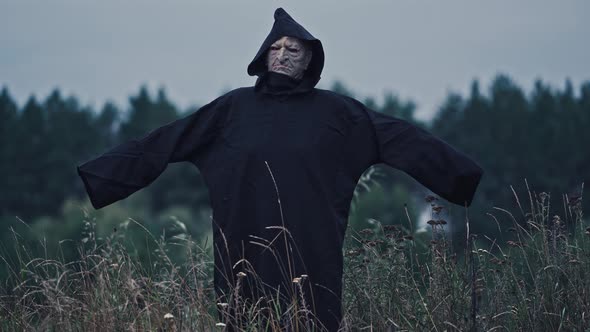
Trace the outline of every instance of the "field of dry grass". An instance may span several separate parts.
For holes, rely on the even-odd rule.
[[[527,197],[519,200],[517,213],[496,208],[486,217],[494,221],[500,216],[510,218],[514,226],[503,231],[511,239],[500,242],[480,234],[466,234],[464,252],[453,252],[445,228],[447,224],[445,209],[436,198],[426,197],[432,208],[429,233],[414,233],[411,221],[406,225],[382,225],[377,222],[370,228],[349,235],[345,252],[345,275],[343,331],[590,331],[590,224],[584,220],[581,208],[581,197],[563,197],[562,215],[550,214],[550,197],[546,194],[529,193]],[[18,253],[18,262],[1,256],[0,264],[8,264],[10,277],[2,283],[0,294],[0,330],[5,331],[220,331],[239,321],[245,331],[278,330],[287,320],[294,331],[320,330],[313,325],[313,312],[295,295],[288,308],[273,307],[271,299],[263,303],[247,304],[238,295],[223,303],[218,302],[213,291],[212,280],[213,265],[209,249],[182,233],[171,238],[145,233],[156,245],[150,266],[140,265],[124,246],[126,226],[137,221],[127,220],[106,239],[96,239],[93,229],[95,221],[87,214],[83,241],[75,244],[81,258],[70,262],[47,257],[33,257],[15,232],[14,250]],[[169,255],[170,250],[183,252],[183,262],[173,261]],[[305,277],[292,280],[298,284],[306,283]]]

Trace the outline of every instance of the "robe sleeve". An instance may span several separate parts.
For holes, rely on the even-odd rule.
[[[214,140],[222,125],[221,117],[228,102],[229,97],[225,95],[204,106],[195,112],[185,117],[158,128],[139,140],[131,140],[113,148],[102,155],[77,167],[77,171],[83,182],[93,207],[98,209],[125,198],[153,182],[165,169],[169,163],[193,160]]]
[[[403,171],[436,194],[453,203],[464,206],[470,206],[483,172],[481,167],[466,155],[424,130],[403,120],[397,119],[371,110],[367,110],[374,130],[378,153],[380,162]]]

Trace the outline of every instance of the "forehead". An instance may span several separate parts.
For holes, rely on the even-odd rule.
[[[286,44],[303,46],[303,41],[295,37],[283,36],[274,42],[273,45],[279,45]]]

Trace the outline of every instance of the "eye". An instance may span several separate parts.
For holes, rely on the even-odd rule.
[[[269,48],[274,51],[279,50],[280,47],[276,46],[277,45],[273,45]]]

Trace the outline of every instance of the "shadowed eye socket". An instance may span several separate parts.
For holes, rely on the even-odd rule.
[[[280,49],[281,48],[277,45],[271,45],[270,50],[274,50],[275,51]]]

